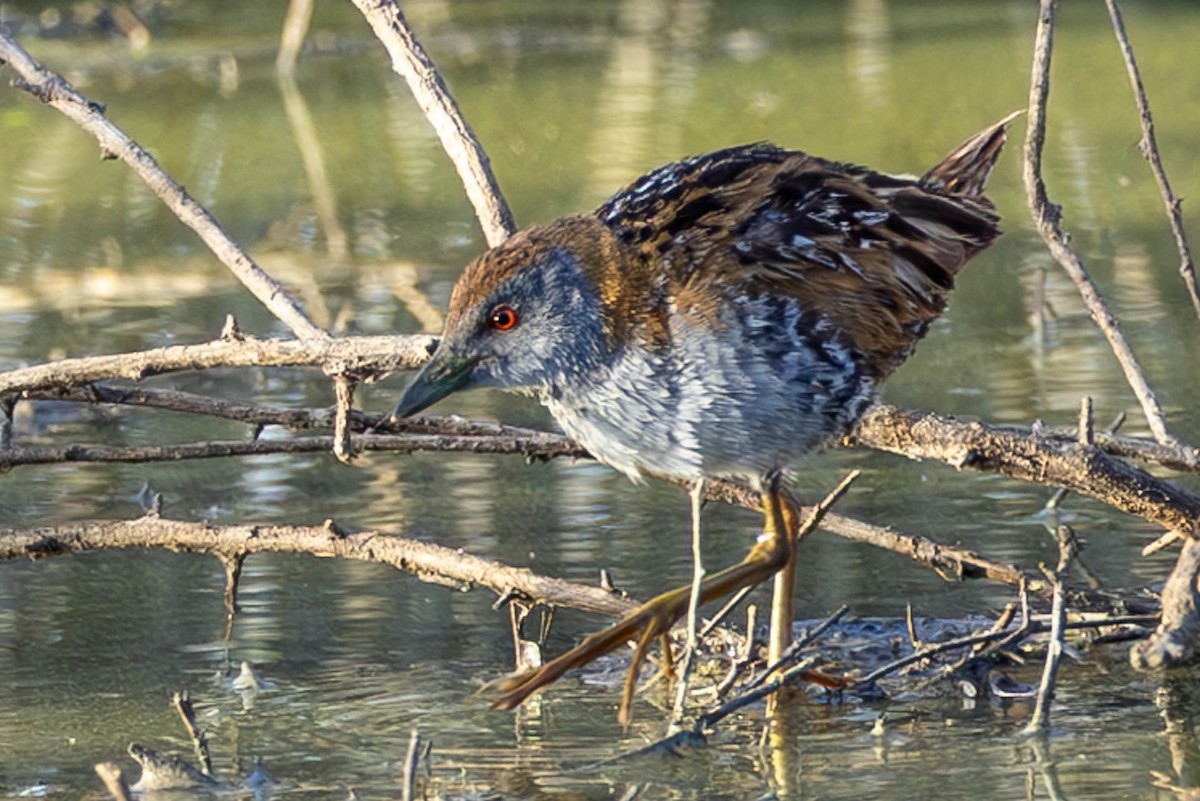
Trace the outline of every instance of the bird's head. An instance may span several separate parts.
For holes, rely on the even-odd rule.
[[[479,256],[469,264],[452,292],[444,333],[430,360],[404,392],[393,413],[394,418],[406,417],[430,406],[455,391],[479,387],[530,389],[552,386],[562,376],[595,363],[612,344],[604,294],[605,276],[619,270],[620,248],[613,233],[594,217],[573,217],[520,232],[501,245]]]

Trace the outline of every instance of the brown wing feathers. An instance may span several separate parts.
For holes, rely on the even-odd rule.
[[[959,268],[998,235],[998,219],[980,192],[1004,141],[1004,129],[1011,116],[969,139],[918,181],[896,178],[761,144],[727,150],[660,168],[612,199],[596,213],[627,244],[637,249],[642,264],[661,261],[673,278],[671,295],[685,302],[725,297],[732,288],[788,295],[820,313],[845,340],[866,355],[869,369],[880,379],[900,364],[942,309]],[[727,291],[708,291],[717,283]]]

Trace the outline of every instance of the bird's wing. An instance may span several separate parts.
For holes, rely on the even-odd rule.
[[[725,150],[670,165],[649,174],[602,206],[596,215],[647,260],[656,262],[669,274],[674,304],[697,315],[719,314],[718,304],[738,294],[766,293],[794,297],[804,309],[817,311],[844,340],[867,357],[867,366],[880,378],[897,366],[944,307],[944,297],[961,265],[998,235],[998,220],[985,198],[950,193],[932,184],[892,177],[763,144]]]

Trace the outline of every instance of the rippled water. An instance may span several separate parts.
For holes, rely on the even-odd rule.
[[[447,795],[495,791],[505,798],[619,798],[636,784],[646,798],[852,797],[1014,798],[1027,791],[1070,798],[1148,797],[1195,780],[1187,679],[1168,704],[1156,681],[1132,673],[1119,646],[1064,667],[1049,756],[1016,737],[1030,710],[984,703],[968,709],[959,693],[867,703],[795,702],[774,737],[760,743],[761,710],[723,724],[708,748],[676,758],[652,756],[580,770],[661,736],[665,723],[650,692],[627,735],[616,725],[614,671],[562,682],[516,714],[488,712],[477,691],[511,664],[507,617],[488,594],[430,586],[386,568],[299,557],[255,556],[247,560],[232,637],[226,644],[221,566],[211,557],[123,551],[0,565],[0,794],[19,794],[45,782],[56,797],[100,797],[91,765],[123,757],[130,740],[186,754],[191,750],[168,702],[172,689],[191,690],[223,775],[240,776],[261,756],[283,796],[395,798],[411,728],[434,740],[432,788]],[[970,133],[1025,103],[1034,15],[1029,3],[749,2],[424,2],[404,4],[483,142],[520,220],[531,223],[591,207],[649,168],[685,155],[759,138],[891,171],[921,171]],[[94,32],[44,39],[23,27],[24,45],[84,87],[302,300],[318,322],[360,332],[437,331],[453,279],[483,243],[462,193],[433,136],[351,4],[322,4],[294,88],[277,81],[272,66],[281,8],[193,2],[155,15],[146,51]],[[140,514],[147,484],[166,498],[166,515],[189,520],[318,523],[393,530],[583,582],[607,566],[630,593],[645,597],[688,578],[687,497],[663,484],[635,485],[594,463],[525,464],[499,456],[363,456],[350,468],[323,454],[146,465],[16,468],[0,481],[4,525],[21,527]],[[98,160],[95,146],[69,122],[9,89],[0,96],[0,365],[201,341],[217,334],[227,312],[258,336],[285,332],[120,165]],[[1102,4],[1066,3],[1062,9],[1046,165],[1048,183],[1077,247],[1117,310],[1178,433],[1197,440],[1196,327],[1155,190],[1138,152],[1136,119]],[[1146,432],[1121,374],[1070,285],[1045,256],[1025,213],[1016,135],[991,184],[1008,234],[965,272],[948,313],[886,389],[887,401],[995,423],[1073,425],[1081,396],[1093,396],[1101,423],[1126,409],[1129,433]],[[852,466],[865,473],[838,510],[1028,566],[1054,558],[1042,488],[868,452],[833,451],[810,459],[796,481],[803,497],[820,497]],[[844,602],[863,616],[956,618],[998,610],[1014,592],[981,582],[950,584],[907,560],[819,533],[803,544],[797,605],[800,618],[821,618]],[[1127,18],[1155,109],[1164,159],[1181,197],[1200,196],[1193,133],[1200,123],[1199,13],[1188,4],[1131,4]],[[248,436],[242,428],[157,413],[21,403],[14,431],[23,443],[161,443]],[[1075,497],[1063,515],[1089,542],[1082,560],[1107,589],[1141,588],[1165,577],[1172,555],[1136,556],[1158,531]],[[259,370],[172,377],[147,383],[295,407],[331,404],[327,381],[291,371]],[[739,560],[760,521],[744,510],[708,509],[706,558],[711,566]],[[547,427],[548,417],[528,401],[481,392],[446,401],[438,410]],[[231,688],[228,672],[249,660],[273,685],[248,701]],[[563,611],[549,646],[558,651],[603,621]],[[387,409],[406,380],[402,375],[361,391],[366,409]],[[1042,272],[1053,315],[1037,329],[1028,312]],[[0,19],[31,16],[39,4],[0,5]],[[869,733],[880,711],[889,714],[885,738]]]

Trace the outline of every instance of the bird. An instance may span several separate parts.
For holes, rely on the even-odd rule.
[[[799,512],[783,481],[802,457],[849,433],[875,399],[881,383],[906,359],[942,311],[959,269],[998,237],[1000,217],[982,191],[1003,146],[1011,115],[973,135],[920,177],[897,177],[761,142],[690,157],[655,169],[613,196],[596,210],[523,229],[469,263],[452,289],[444,331],[429,361],[406,388],[391,415],[396,420],[416,414],[456,391],[490,387],[535,394],[568,436],[601,462],[639,482],[651,475],[699,487],[706,481],[723,480],[747,486],[763,498],[764,534],[741,562],[705,578],[699,592],[702,603],[760,583],[789,563]],[[663,593],[540,668],[497,681],[494,707],[510,709],[565,673],[631,640],[636,642],[620,714],[626,725],[634,683],[648,646],[667,633],[688,607],[690,586]]]

